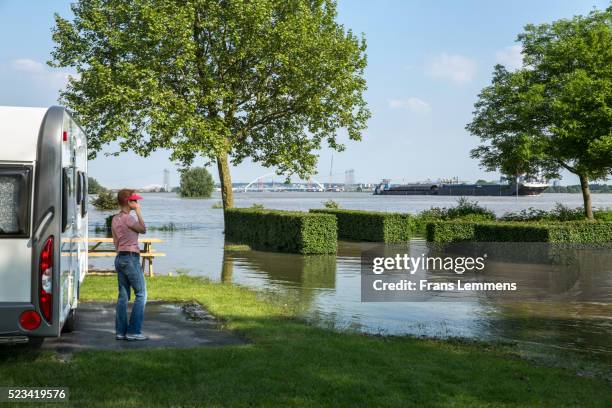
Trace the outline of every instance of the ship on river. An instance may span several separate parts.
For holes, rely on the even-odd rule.
[[[452,196],[533,196],[538,195],[544,191],[549,185],[547,183],[539,181],[523,181],[504,183],[488,184],[472,184],[459,181],[455,179],[449,179],[434,183],[430,182],[406,184],[393,184],[388,180],[383,180],[374,190],[374,195],[429,195]]]

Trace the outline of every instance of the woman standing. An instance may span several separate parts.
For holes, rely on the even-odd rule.
[[[132,189],[123,189],[118,192],[118,203],[121,211],[112,218],[112,234],[117,254],[115,260],[115,267],[118,279],[118,297],[116,309],[116,340],[148,340],[141,332],[147,295],[146,284],[140,265],[140,252],[137,235],[146,233],[146,227],[142,217],[140,205],[138,201],[143,198]],[[135,300],[128,324],[127,310],[130,294],[130,288],[134,288]],[[131,211],[135,212],[136,218],[131,215]]]

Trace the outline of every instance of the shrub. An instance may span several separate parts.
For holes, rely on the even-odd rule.
[[[480,214],[477,213],[473,214],[468,214],[464,215],[454,218],[454,220],[464,221],[477,222],[488,222],[495,221],[495,219],[491,218],[491,216],[487,214]]]
[[[101,223],[96,223],[94,226],[94,231],[97,233],[103,233],[110,234],[112,230],[112,220],[115,214],[113,214],[108,216],[104,218],[104,223],[100,224]]]
[[[92,201],[94,207],[100,210],[113,210],[118,208],[117,199],[115,194],[109,191],[101,191],[98,195],[96,199]]]
[[[415,218],[416,233],[422,235],[426,235],[426,227],[429,222],[448,220],[484,221],[492,221],[496,219],[494,212],[486,208],[479,205],[477,201],[471,201],[462,196],[457,202],[457,206],[448,208],[444,207],[433,207],[418,214]]]
[[[494,212],[490,210],[485,207],[479,205],[478,201],[471,201],[464,197],[460,197],[457,202],[457,206],[446,209],[446,219],[455,219],[475,215],[480,216],[481,219],[489,219],[493,220],[496,218]]]
[[[108,232],[111,232],[112,228],[112,221],[114,217],[117,214],[113,214],[108,216],[105,218],[105,226]]]
[[[612,243],[612,223],[608,222],[537,222],[501,222],[489,223],[460,221],[442,221],[440,222],[432,222],[427,224],[427,241],[437,243],[466,242],[539,242],[562,243]]]
[[[579,221],[585,219],[584,209],[580,207],[574,208],[570,208],[560,203],[556,203],[555,207],[549,211],[537,209],[531,207],[517,212],[510,212],[503,215],[500,219],[504,221]]]
[[[253,204],[252,204],[250,208],[256,210],[261,210],[265,209],[264,205],[263,204],[255,203]]]
[[[338,231],[338,237],[342,239],[358,241],[367,241],[393,243],[406,242],[412,237],[415,229],[414,219],[410,214],[338,209],[311,209],[310,213],[323,213],[335,215],[337,219]]]
[[[335,216],[327,214],[317,214],[276,210],[264,210],[244,208],[232,208],[224,211],[225,229],[225,237],[228,242],[248,245],[254,249],[268,250],[306,254],[323,254],[336,253],[337,247],[337,228]]]
[[[579,207],[573,209],[566,206],[558,202],[551,211],[552,219],[558,221],[579,221],[585,219],[585,213],[583,208]]]
[[[88,190],[88,194],[91,195],[98,194],[103,191],[107,191],[107,189],[102,186],[96,179],[92,177],[88,177],[87,184]]]
[[[506,221],[514,221],[518,222],[523,221],[538,221],[545,220],[549,219],[549,212],[545,210],[538,209],[532,207],[518,211],[505,213],[499,220]]]
[[[335,201],[330,199],[324,202],[323,203],[324,207],[328,209],[339,209],[340,207],[340,205]]]

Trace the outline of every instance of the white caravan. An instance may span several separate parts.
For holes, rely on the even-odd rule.
[[[73,329],[80,286],[87,272],[87,241],[88,235],[87,198],[87,142],[85,134],[63,107],[54,106],[49,108],[0,107],[0,189],[0,342],[16,342],[28,340],[33,343],[41,343],[44,337],[53,337]]]

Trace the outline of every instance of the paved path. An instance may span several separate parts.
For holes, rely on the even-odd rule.
[[[231,331],[220,330],[218,324],[212,316],[199,306],[190,305],[186,307],[182,305],[162,302],[148,302],[146,306],[145,319],[142,332],[150,338],[146,341],[115,341],[115,303],[88,302],[79,304],[77,311],[77,320],[75,332],[64,334],[59,338],[47,338],[41,348],[56,351],[60,353],[69,353],[85,349],[108,349],[112,350],[160,348],[164,347],[175,348],[185,348],[205,346],[217,346],[243,344],[247,342]]]

